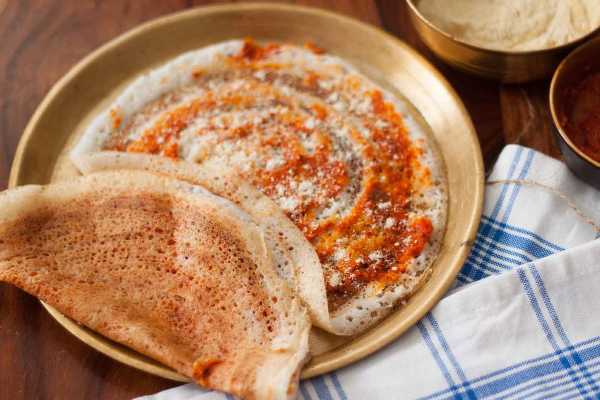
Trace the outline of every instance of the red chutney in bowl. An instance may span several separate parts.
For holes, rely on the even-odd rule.
[[[575,146],[588,156],[596,161],[600,162],[600,70],[587,75],[580,83],[575,85],[568,91],[567,98],[568,116],[562,125],[565,131]]]

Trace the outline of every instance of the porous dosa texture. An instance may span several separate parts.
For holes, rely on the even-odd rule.
[[[313,324],[332,333],[337,333],[330,320],[322,268],[315,250],[302,233],[276,204],[261,192],[235,174],[213,166],[196,164],[143,153],[127,153],[107,151],[88,154],[82,154],[75,157],[79,168],[85,175],[101,171],[126,169],[148,171],[152,173],[171,177],[205,187],[213,193],[230,200],[250,215],[262,230],[267,245],[274,258],[279,273],[297,293],[308,309]]]
[[[380,87],[343,60],[311,45],[305,47],[278,43],[259,44],[249,40],[232,40],[184,54],[133,81],[114,102],[91,123],[72,152],[72,159],[77,165],[85,155],[107,151],[135,154],[144,153],[192,162],[223,174],[233,172],[265,194],[280,207],[314,247],[323,271],[330,323],[335,333],[354,334],[363,331],[399,305],[422,284],[437,254],[446,223],[446,178],[442,159],[435,150],[436,143],[426,133],[405,102]]]
[[[206,387],[229,392],[246,399],[287,399],[295,396],[300,368],[307,357],[310,322],[303,305],[279,276],[261,230],[248,215],[232,203],[210,193],[201,187],[140,171],[114,171],[94,174],[69,182],[43,186],[25,186],[0,194],[0,280],[17,286],[46,302],[73,319],[109,338],[162,362]]]

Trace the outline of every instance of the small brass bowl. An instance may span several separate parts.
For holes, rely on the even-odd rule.
[[[577,176],[594,187],[600,190],[600,162],[593,159],[576,146],[567,133],[566,125],[571,117],[571,89],[591,73],[600,71],[600,36],[579,47],[560,63],[552,79],[549,94],[549,104],[560,147],[566,163]]]
[[[467,43],[451,36],[434,25],[421,14],[416,5],[417,0],[406,0],[411,20],[420,38],[434,54],[450,65],[466,72],[487,78],[499,80],[505,83],[516,83],[541,79],[545,78],[551,75],[557,66],[568,52],[600,31],[600,26],[588,34],[576,40],[563,45],[539,50],[525,51],[504,51],[488,49]]]

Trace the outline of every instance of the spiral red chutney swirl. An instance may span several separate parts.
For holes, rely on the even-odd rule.
[[[278,58],[282,48],[279,44],[259,45],[248,39],[237,53],[224,56],[221,68],[194,71],[194,84],[184,90],[166,95],[146,108],[145,113],[159,116],[144,126],[133,118],[120,128],[120,133],[105,148],[114,150],[151,153],[201,162],[217,161],[235,168],[281,206],[314,246],[323,264],[330,309],[338,309],[365,287],[376,285],[381,290],[403,282],[411,265],[430,241],[435,226],[417,201],[432,180],[430,170],[422,161],[422,144],[411,138],[396,106],[378,89],[351,73],[340,73],[339,67],[312,68],[310,63],[291,64]],[[323,50],[312,44],[307,46],[313,57],[322,57]]]

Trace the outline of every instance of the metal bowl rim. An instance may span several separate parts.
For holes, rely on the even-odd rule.
[[[549,105],[550,111],[554,125],[560,137],[575,154],[592,166],[600,170],[600,161],[595,160],[586,154],[580,149],[573,142],[563,128],[558,117],[558,96],[557,89],[558,81],[564,73],[564,71],[570,62],[579,54],[584,51],[589,47],[597,46],[600,50],[600,36],[578,47],[563,60],[556,69],[552,78],[549,90]]]

